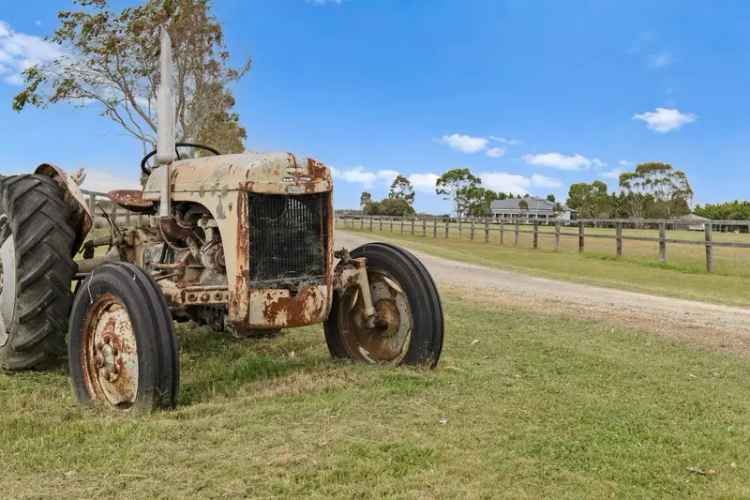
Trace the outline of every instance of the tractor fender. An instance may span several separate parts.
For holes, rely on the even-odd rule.
[[[61,168],[55,165],[45,163],[38,166],[34,172],[37,175],[43,175],[54,179],[64,192],[64,202],[71,207],[74,215],[72,221],[72,228],[75,232],[76,236],[73,247],[73,255],[77,253],[93,225],[93,219],[91,211],[80,189],[75,177],[69,175]]]

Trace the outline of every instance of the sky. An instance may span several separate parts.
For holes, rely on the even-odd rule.
[[[435,178],[449,169],[466,167],[482,178],[484,185],[495,190],[565,199],[570,183],[603,180],[615,191],[619,173],[646,161],[664,161],[688,173],[698,204],[750,198],[750,121],[750,56],[750,2],[441,0],[213,0],[214,13],[224,26],[227,45],[236,64],[250,56],[254,64],[249,74],[233,87],[241,120],[248,131],[247,149],[262,151],[289,151],[317,158],[334,169],[336,207],[357,208],[362,190],[382,198],[396,172],[409,177],[417,191],[415,207],[422,212],[447,213],[452,205],[434,193]],[[52,162],[68,170],[87,168],[86,188],[100,190],[137,186],[141,146],[100,115],[94,104],[77,108],[65,104],[15,113],[10,100],[20,90],[18,74],[24,67],[58,57],[63,49],[42,40],[56,28],[56,11],[69,3],[64,0],[3,1],[0,12],[0,174],[30,171],[41,162]],[[118,8],[133,2],[113,1]]]

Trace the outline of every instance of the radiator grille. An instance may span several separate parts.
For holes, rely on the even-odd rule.
[[[273,195],[249,194],[251,287],[293,288],[302,282],[322,282],[325,276],[328,229],[328,194],[291,195]]]

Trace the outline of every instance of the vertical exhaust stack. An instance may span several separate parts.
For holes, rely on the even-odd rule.
[[[161,177],[162,182],[160,193],[160,217],[171,217],[170,182],[170,163],[176,159],[175,142],[175,109],[173,87],[174,76],[171,40],[166,28],[162,28],[161,34],[160,67],[160,82],[157,93],[158,137],[156,158],[162,170]]]

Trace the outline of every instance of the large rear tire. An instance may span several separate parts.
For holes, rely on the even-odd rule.
[[[347,358],[360,362],[397,365],[403,364],[428,366],[433,369],[437,364],[443,347],[444,323],[442,307],[438,291],[428,271],[416,257],[404,249],[384,243],[369,243],[350,252],[353,258],[363,257],[367,259],[368,280],[378,320],[376,327],[369,328],[364,319],[362,301],[357,287],[334,295],[331,313],[325,323],[325,335],[330,354],[336,358]]]
[[[21,370],[39,367],[52,361],[65,351],[64,335],[72,299],[70,284],[76,269],[72,257],[75,234],[71,222],[71,209],[64,203],[62,189],[49,177],[37,175],[19,175],[3,178],[0,182],[0,262],[2,266],[0,281],[0,366],[7,370]]]
[[[179,367],[178,348],[171,315],[161,290],[154,280],[140,268],[128,263],[115,263],[97,267],[81,286],[74,301],[70,321],[70,335],[68,347],[70,373],[74,391],[82,404],[100,404],[118,410],[137,410],[150,411],[161,408],[174,408],[179,388]]]

